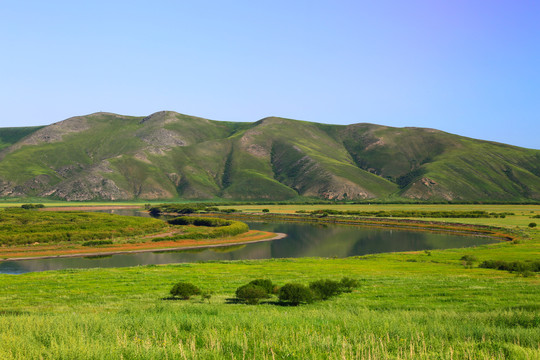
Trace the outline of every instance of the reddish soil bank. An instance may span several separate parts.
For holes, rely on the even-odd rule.
[[[216,239],[204,239],[200,240],[184,239],[176,241],[171,240],[167,240],[156,242],[128,243],[114,244],[113,245],[90,248],[74,245],[46,245],[6,248],[0,248],[0,257],[4,257],[0,261],[32,259],[39,259],[61,257],[72,257],[119,254],[124,253],[136,253],[143,252],[175,250],[184,250],[198,248],[205,248],[240,245],[257,242],[277,240],[286,237],[286,234],[266,232],[264,231],[251,230],[246,233],[236,237]]]

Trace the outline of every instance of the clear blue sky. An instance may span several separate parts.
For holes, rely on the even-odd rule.
[[[237,121],[254,121],[267,116],[279,116],[318,122],[341,124],[367,122],[393,126],[431,127],[462,135],[540,149],[540,2],[536,0],[481,0],[319,1],[315,0],[229,1],[43,1],[8,0],[0,2],[0,127],[49,124],[72,116],[101,111],[143,116],[164,109],[218,120]]]

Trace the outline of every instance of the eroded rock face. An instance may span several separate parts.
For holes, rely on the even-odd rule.
[[[150,146],[150,150],[155,153],[168,150],[174,147],[180,146],[184,146],[188,143],[176,132],[171,130],[160,128],[153,131],[140,134],[138,134],[138,137]]]
[[[50,196],[56,197],[70,201],[87,201],[96,199],[117,200],[127,200],[134,197],[121,189],[111,180],[95,174],[86,176],[74,179],[63,182],[51,189],[40,194],[40,195],[45,197]]]
[[[412,199],[427,200],[439,198],[449,201],[453,200],[457,198],[453,193],[449,191],[444,188],[439,184],[432,179],[426,177],[422,177],[422,178],[418,180],[411,184],[407,190],[401,195]]]
[[[17,149],[25,145],[36,145],[44,143],[50,143],[62,141],[63,136],[68,134],[80,132],[84,131],[90,128],[88,121],[85,117],[74,117],[53,124],[39,130],[14,145],[14,149]]]

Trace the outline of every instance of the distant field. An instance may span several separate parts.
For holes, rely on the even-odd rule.
[[[264,209],[268,209],[271,213],[294,213],[299,210],[308,211],[319,209],[351,210],[368,211],[376,211],[383,210],[388,211],[397,210],[401,211],[406,210],[445,211],[482,211],[502,213],[515,213],[515,215],[504,218],[480,219],[464,219],[438,218],[434,219],[424,218],[420,219],[425,221],[434,220],[439,221],[490,225],[508,227],[528,225],[532,221],[536,221],[530,217],[540,214],[540,205],[517,205],[507,204],[503,205],[461,204],[452,205],[444,204],[375,204],[372,205],[344,204],[301,205],[291,204],[289,205],[242,205],[220,206],[220,208],[233,208],[241,210],[243,212],[260,212]]]
[[[472,248],[381,254],[341,259],[322,259],[318,258],[197,263],[110,269],[72,270],[0,276],[0,359],[42,358],[47,359],[104,359],[113,358],[136,359],[186,358],[215,359],[329,359],[539,359],[540,354],[540,283],[538,275],[519,276],[515,273],[477,267],[484,260],[528,261],[540,259],[540,231],[527,225],[540,220],[530,217],[540,213],[540,206],[494,205],[452,205],[451,209],[467,211],[472,209],[517,213],[502,219],[435,219],[442,221],[505,226],[519,236],[517,240]],[[359,290],[328,301],[294,307],[267,305],[252,306],[226,303],[237,287],[253,279],[266,277],[281,285],[291,281],[305,283],[322,278],[340,279],[343,275],[361,280]],[[179,281],[188,281],[214,293],[208,304],[196,298],[188,301],[163,301],[173,284]],[[323,206],[286,205],[266,206],[233,206],[246,211],[288,212],[329,207]],[[384,205],[381,209],[420,209],[449,210],[446,205]],[[462,258],[466,255],[475,258],[469,266]],[[351,210],[369,206],[353,205]],[[349,205],[335,205],[342,210]]]

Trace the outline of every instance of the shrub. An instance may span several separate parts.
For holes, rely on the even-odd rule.
[[[304,285],[296,283],[289,283],[280,288],[278,297],[280,301],[292,303],[290,304],[294,305],[298,305],[301,303],[309,303],[313,302],[313,293],[309,288]]]
[[[533,228],[537,226],[538,225],[534,222],[530,222],[528,226],[531,228]]]
[[[261,212],[265,213],[269,213],[270,210],[266,208],[261,210],[263,211]]]
[[[460,259],[460,260],[468,262],[473,262],[477,261],[477,260],[476,256],[467,254],[468,255],[463,255]]]
[[[355,279],[352,279],[347,277],[343,277],[340,281],[340,285],[342,292],[350,293],[354,289],[359,287],[359,281]]]
[[[42,208],[46,207],[42,204],[25,204],[21,205],[21,208],[26,209],[35,209]]]
[[[324,280],[319,280],[309,283],[309,287],[312,291],[314,295],[317,299],[326,300],[334,296],[338,295],[342,292],[340,283],[336,281],[326,279]]]
[[[202,301],[207,300],[209,304],[210,302],[210,300],[212,296],[212,292],[208,291],[201,293],[201,299],[204,300]]]
[[[487,260],[482,262],[479,266],[481,268],[487,268],[499,270],[504,270],[508,271],[521,273],[529,271],[532,272],[540,272],[540,260],[526,261],[515,261],[509,262],[501,260]]]
[[[258,304],[260,300],[269,297],[268,293],[266,289],[260,286],[256,285],[250,283],[239,287],[236,291],[236,297],[241,300],[246,302],[247,304],[254,305]]]
[[[159,207],[152,207],[149,209],[149,213],[152,217],[156,217],[161,215],[162,213],[161,208]]]
[[[465,267],[472,267],[473,263],[477,261],[477,260],[476,256],[466,254],[468,255],[463,255],[460,260],[462,260]]]
[[[196,286],[190,283],[184,282],[178,282],[178,283],[174,285],[172,289],[170,291],[171,296],[174,297],[178,297],[182,299],[187,300],[192,296],[194,295],[198,295],[201,293],[200,289]]]
[[[274,285],[271,280],[267,279],[256,279],[252,281],[249,284],[262,287],[268,293],[266,294],[270,294],[274,293]]]

